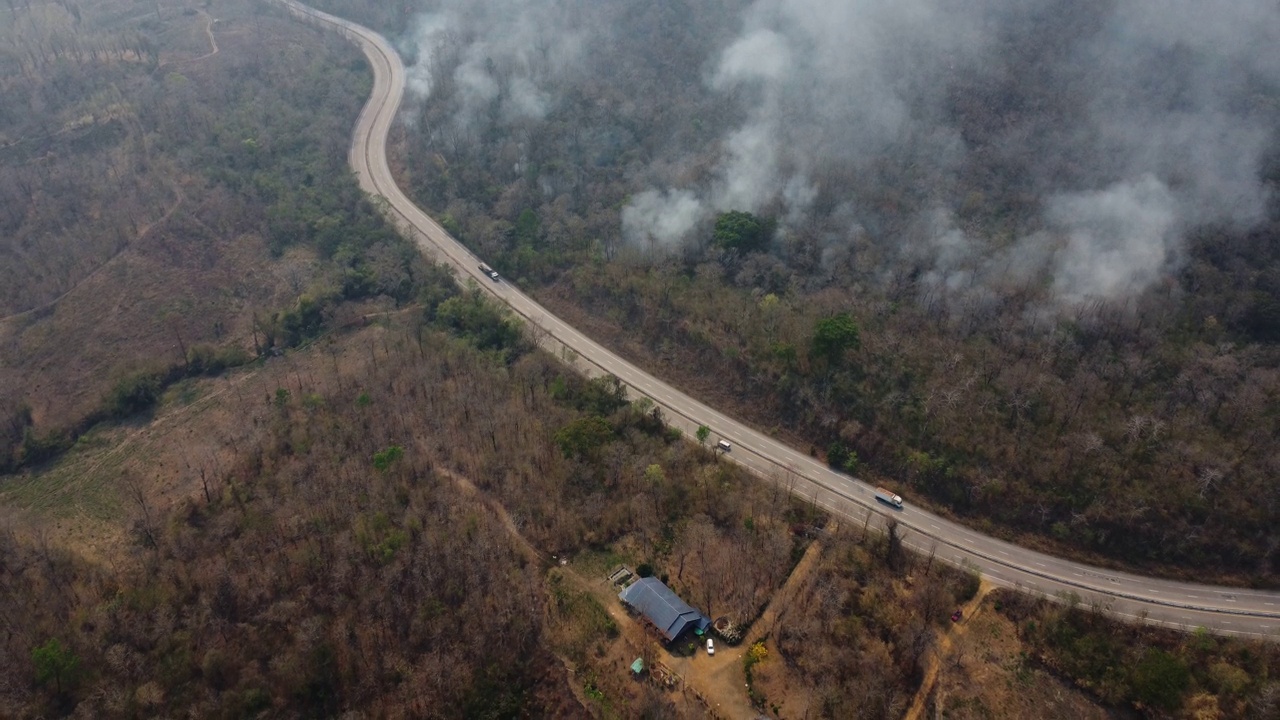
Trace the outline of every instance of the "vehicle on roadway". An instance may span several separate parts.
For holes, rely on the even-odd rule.
[[[1280,618],[1280,595],[1272,591],[1234,590],[1214,587],[1124,574],[1122,590],[1114,573],[1073,573],[1072,563],[1023,548],[1014,548],[991,537],[967,530],[917,508],[901,521],[910,529],[927,533],[918,522],[935,522],[933,536],[944,546],[957,552],[955,562],[976,561],[997,584],[1006,587],[1027,587],[1048,593],[1063,590],[1097,593],[1115,601],[1114,614],[1156,624],[1189,628],[1202,625],[1229,635],[1277,637],[1275,621]],[[399,105],[405,91],[405,72],[400,56],[384,39],[366,28],[307,7],[294,0],[280,0],[299,17],[329,25],[361,46],[379,82],[358,121],[349,158],[363,189],[372,196],[383,196],[439,252],[466,275],[465,264],[480,260],[433,224],[419,218],[422,214],[395,183],[387,159],[386,144]],[[601,347],[513,288],[504,291],[496,286],[501,282],[490,275],[496,293],[522,317],[606,371],[626,376],[638,392],[653,397],[653,389],[672,389]],[[850,484],[813,459],[753,432],[749,427],[726,420],[722,426],[750,443],[752,454],[781,466],[794,467],[798,477],[858,504],[865,500],[865,486]],[[696,414],[708,415],[715,410],[675,390],[675,394]],[[1001,560],[1005,550],[1019,550],[1018,560]],[[1044,570],[1033,572],[1026,567],[1030,561]],[[679,413],[669,402],[660,402],[664,409]],[[791,488],[799,496],[800,487]]]
[[[718,449],[726,453],[731,451],[732,445],[728,441],[721,439],[717,445]]]
[[[959,622],[962,618],[963,614],[962,609],[957,609],[951,616],[951,622],[955,623]]]
[[[903,509],[903,502],[901,497],[888,490],[881,487],[877,487],[874,492],[875,498],[881,502],[889,505],[897,509]]]
[[[496,282],[501,278],[498,272],[487,265],[482,263],[479,266],[480,271],[491,279]]]

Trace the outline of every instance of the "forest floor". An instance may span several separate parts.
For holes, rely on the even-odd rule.
[[[965,619],[943,637],[930,661],[928,674],[906,718],[946,717],[955,720],[1035,717],[1047,720],[1098,720],[1136,717],[1135,713],[1122,709],[1107,709],[1066,679],[1055,675],[1028,658],[1028,647],[1020,640],[1017,627],[992,605],[999,593],[990,594],[985,584],[977,599],[965,605]]]

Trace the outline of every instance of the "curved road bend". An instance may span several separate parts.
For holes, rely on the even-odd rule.
[[[349,159],[364,191],[386,199],[390,216],[430,257],[453,266],[463,278],[470,278],[506,304],[540,334],[540,343],[589,376],[614,373],[636,394],[649,397],[664,410],[668,422],[691,436],[702,423],[734,446],[728,457],[758,474],[786,485],[791,491],[851,521],[882,526],[888,517],[897,519],[906,545],[949,562],[974,566],[994,584],[1055,597],[1068,593],[1119,616],[1182,629],[1205,627],[1222,633],[1280,639],[1280,592],[1220,587],[1157,579],[1099,568],[1025,549],[912,507],[896,511],[874,501],[870,485],[832,470],[808,456],[700,402],[619,357],[570,326],[505,281],[494,282],[479,271],[480,261],[410,200],[395,183],[387,161],[386,141],[405,89],[405,69],[399,56],[382,36],[366,28],[289,0],[280,0],[298,16],[336,30],[360,46],[373,66],[375,82],[371,96],[357,120]]]

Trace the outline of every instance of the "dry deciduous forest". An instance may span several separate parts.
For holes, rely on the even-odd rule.
[[[979,577],[904,552],[898,542],[851,525],[837,526],[776,484],[753,479],[700,445],[667,430],[645,403],[627,403],[609,379],[585,381],[514,333],[495,346],[485,325],[454,326],[450,306],[473,302],[464,290],[431,309],[415,307],[221,378],[184,380],[173,388],[149,425],[99,427],[61,461],[81,485],[100,476],[121,495],[119,521],[128,529],[110,562],[88,560],[54,534],[10,514],[3,540],[4,706],[19,717],[68,712],[109,717],[174,714],[311,717],[351,711],[398,716],[502,717],[545,716],[699,717],[705,700],[731,700],[784,716],[896,718],[909,706],[933,663],[947,679],[966,663],[947,652],[951,611],[979,591]],[[1081,706],[1150,707],[1152,716],[1213,702],[1234,716],[1266,717],[1275,700],[1280,657],[1273,646],[1141,629],[1118,629],[1080,609],[999,594],[994,609],[1021,646],[1017,683],[1046,697],[1070,691]],[[605,577],[617,563],[650,567],[692,604],[748,628],[741,644],[720,647],[722,684],[696,646],[666,648],[622,609]],[[637,655],[675,670],[690,691],[672,691],[630,679],[625,667]],[[1008,718],[999,692],[968,684],[966,706]],[[1086,695],[1063,686],[1075,677]]]
[[[654,405],[630,399],[615,378],[584,379],[475,287],[426,262],[361,197],[344,164],[349,131],[370,74],[356,50],[255,0],[181,4],[129,0],[0,3],[0,717],[1274,717],[1280,711],[1280,653],[1274,645],[1119,625],[1072,600],[1063,603],[992,589],[976,573],[906,552],[896,531],[879,535],[789,494],[787,477],[757,478],[667,426]],[[594,241],[617,240],[618,201],[627,191],[615,163],[634,151],[617,129],[579,128],[581,141],[617,155],[581,166],[597,216],[587,223],[573,197],[543,203],[545,173],[568,169],[570,160],[508,181],[489,176],[502,153],[460,134],[450,151],[423,142],[408,126],[403,171],[429,199],[448,196],[447,222],[563,312],[607,336],[621,322],[663,342],[615,342],[679,376],[674,366],[767,380],[804,401],[735,394],[683,379],[749,415],[746,403],[759,400],[762,424],[799,412],[788,437],[815,437],[820,451],[846,468],[898,473],[921,490],[967,477],[963,459],[938,451],[945,415],[991,393],[1011,469],[1034,454],[1045,431],[1037,394],[1012,410],[999,399],[1008,372],[1053,373],[1089,351],[1060,343],[1049,358],[988,338],[980,356],[981,323],[960,333],[911,294],[893,301],[854,297],[830,278],[799,289],[785,255],[717,251],[640,266]],[[688,637],[669,645],[620,603],[608,576],[620,565],[663,581],[699,611],[734,625],[711,655]],[[888,419],[803,416],[894,374],[903,436]],[[631,8],[675,44],[664,62],[697,64],[677,29],[697,30],[718,7],[696,9],[685,25],[661,5]],[[1148,417],[1112,462],[1154,461],[1174,431]],[[973,381],[956,401],[920,404],[916,393],[965,376],[966,364],[1019,358]],[[320,4],[372,25],[406,23],[413,3]],[[1095,309],[1118,349],[1133,318],[1149,318],[1153,363],[1172,341],[1152,316]],[[1225,354],[1253,352],[1245,372],[1264,385],[1268,345],[1244,344],[1202,359],[1213,373]],[[767,291],[737,277],[748,268],[770,267],[792,280]],[[740,237],[771,219],[741,212],[710,232]],[[766,373],[752,343],[793,344]],[[608,72],[593,89],[604,97],[632,87]],[[1100,531],[1103,519],[1058,521],[1074,534]],[[1234,405],[1198,417],[1203,422],[1242,422]],[[438,187],[424,191],[412,167],[439,169]],[[1069,417],[1090,415],[1090,396],[1075,398]],[[1152,496],[1144,513],[1182,507]],[[878,366],[888,344],[906,359]],[[1084,457],[1114,452],[1104,445],[1077,449]],[[627,667],[642,658],[647,673],[635,679]]]
[[[1256,55],[1195,39],[1170,40],[1146,57],[1115,60],[1147,85],[1129,99],[1142,111],[1170,108],[1145,120],[1105,115],[1125,105],[1098,89],[1116,78],[1092,69],[1133,3],[997,3],[978,59],[955,47],[937,74],[887,79],[908,96],[925,85],[898,138],[866,157],[831,128],[805,87],[824,88],[821,67],[806,81],[768,83],[775,66],[758,70],[778,97],[747,84],[724,90],[725,74],[776,44],[788,25],[752,34],[736,26],[801,8],[789,2],[634,3],[561,1],[542,8],[518,3],[509,14],[445,1],[417,16],[408,5],[329,1],[321,5],[382,27],[421,61],[409,69],[418,89],[397,153],[402,181],[457,236],[543,303],[651,370],[850,471],[896,482],[910,498],[988,531],[1063,553],[1155,573],[1275,588],[1280,526],[1280,379],[1276,181],[1280,168],[1274,146],[1280,79],[1250,65]],[[1024,269],[1040,256],[1062,258],[1078,239],[1116,219],[1080,220],[1096,201],[1112,211],[1156,176],[1125,186],[1126,157],[1164,157],[1184,222],[1161,237],[1170,260],[1124,292],[1080,294],[1128,261],[1120,249],[1097,250],[1097,267],[1052,277]],[[1198,151],[1224,162],[1256,149],[1235,177],[1261,199],[1247,223],[1198,212],[1206,193],[1232,191],[1182,156]],[[773,157],[778,188],[733,205]],[[1158,137],[1177,121],[1185,134],[1169,147],[1130,149],[1125,138]],[[789,157],[774,142],[810,143],[817,136],[817,157]],[[853,134],[864,111],[855,98],[844,117]],[[1190,133],[1202,118],[1227,145]],[[797,41],[775,60],[780,68],[808,47]],[[1276,29],[1273,7],[1257,20],[1260,33]],[[923,131],[926,126],[949,138],[946,153]],[[558,45],[529,40],[554,31],[568,38]],[[1111,182],[1119,196],[1080,190]],[[798,189],[783,182],[790,171],[811,184]],[[688,214],[683,242],[670,239]],[[1250,144],[1231,133],[1250,127]]]
[[[0,111],[0,206],[6,212],[0,232],[0,410],[0,468],[10,469],[55,455],[98,420],[130,414],[151,404],[164,384],[181,377],[242,363],[274,346],[296,345],[316,333],[335,300],[387,293],[404,300],[417,256],[363,200],[344,163],[347,134],[371,81],[361,55],[345,43],[301,27],[267,2],[224,2],[215,7],[126,2],[13,4],[0,30],[5,103]]]

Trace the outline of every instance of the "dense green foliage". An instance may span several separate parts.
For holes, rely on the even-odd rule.
[[[31,659],[34,667],[36,682],[43,684],[53,683],[56,694],[61,695],[65,689],[69,689],[79,664],[78,658],[55,638],[34,648],[31,653]]]
[[[774,230],[773,223],[759,218],[748,212],[734,210],[720,214],[716,219],[713,232],[713,242],[719,247],[744,253],[761,251],[766,248]]]
[[[812,352],[814,356],[825,359],[829,366],[836,367],[842,365],[847,351],[854,350],[859,346],[859,328],[851,316],[847,312],[820,319],[816,324],[812,341]]]
[[[557,444],[566,457],[584,459],[598,457],[599,449],[614,437],[613,430],[606,420],[598,416],[588,416],[573,421],[556,432],[555,439]]]
[[[436,323],[469,338],[481,349],[519,353],[523,350],[521,325],[506,308],[498,304],[477,288],[472,287],[466,292],[450,298],[439,304],[434,313]]]

